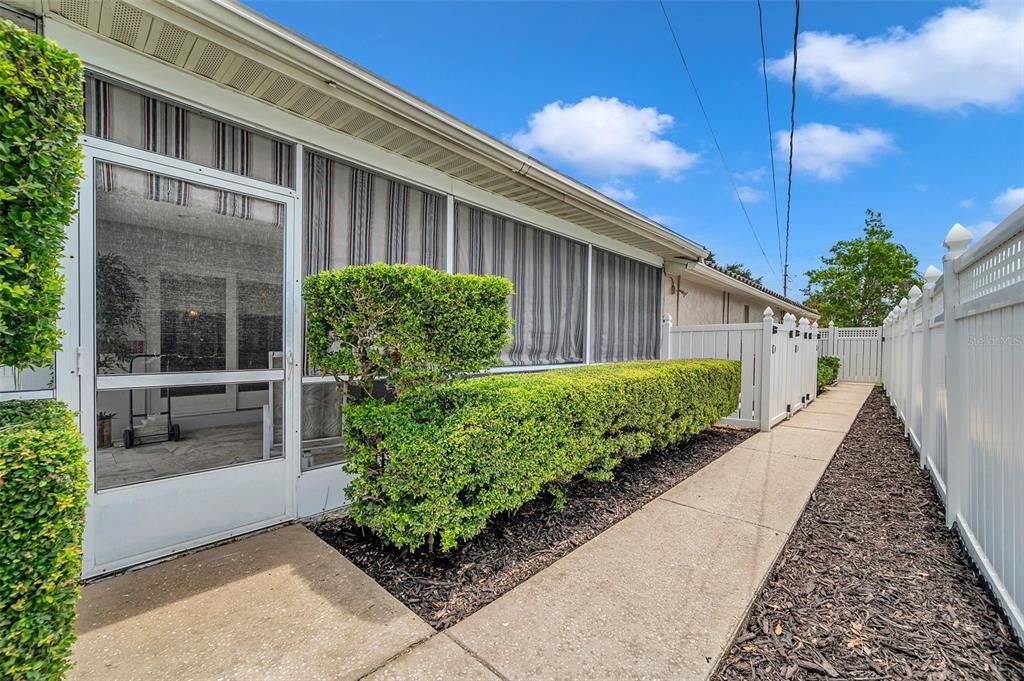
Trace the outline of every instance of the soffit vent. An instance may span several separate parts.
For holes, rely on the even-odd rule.
[[[156,57],[167,62],[176,63],[181,53],[182,49],[190,35],[188,32],[176,26],[161,22],[159,32],[153,54]]]
[[[110,37],[114,40],[130,46],[134,46],[139,37],[139,32],[143,22],[143,13],[137,9],[123,2],[117,2],[113,9],[110,32]]]
[[[341,101],[334,101],[329,107],[315,117],[316,122],[331,126],[343,115],[353,108]]]
[[[378,120],[376,116],[364,111],[360,111],[357,115],[347,122],[341,129],[350,134],[354,134],[354,133]]]
[[[398,127],[387,122],[383,122],[372,129],[363,134],[362,138],[365,140],[374,144],[378,144],[380,141],[398,131]]]
[[[326,97],[321,93],[311,88],[304,88],[300,97],[288,107],[291,111],[304,116],[316,107],[320,106]]]
[[[91,0],[62,0],[60,4],[59,12],[68,19],[83,26],[87,26],[89,22],[89,17]]]
[[[222,66],[229,55],[229,51],[225,48],[219,45],[207,42],[193,68],[195,72],[208,78],[213,78],[217,72]]]
[[[268,79],[267,83],[261,88],[262,92],[257,92],[257,96],[266,101],[275,104],[280,104],[292,90],[296,88],[299,84],[292,78],[280,74],[276,74]]]
[[[233,88],[245,92],[250,92],[252,87],[270,71],[252,59],[245,58],[243,62],[234,75],[227,84]]]

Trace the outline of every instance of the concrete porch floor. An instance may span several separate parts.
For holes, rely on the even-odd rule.
[[[446,632],[438,633],[330,547],[300,525],[285,527],[86,586],[81,604],[72,680],[169,679],[444,679],[704,679],[715,669],[832,457],[872,386],[842,383],[772,432],[757,434],[660,497]]]

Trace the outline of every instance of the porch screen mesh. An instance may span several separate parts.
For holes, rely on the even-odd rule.
[[[584,331],[586,296],[587,246],[582,244],[464,204],[458,203],[455,216],[455,264],[457,273],[496,274],[509,278],[513,282],[515,293],[511,302],[511,315],[515,321],[512,331],[515,340],[503,351],[502,360],[509,365],[541,365],[582,362],[584,358]]]
[[[660,268],[595,248],[593,252],[593,269],[594,291],[593,297],[592,358],[596,363],[639,359],[657,359],[659,350],[660,316],[662,297],[662,272]]]
[[[311,274],[325,269],[378,262],[424,265],[438,269],[445,268],[445,197],[424,191],[392,179],[309,152],[305,160],[305,181],[303,242],[305,274]]]
[[[88,74],[85,80],[85,131],[88,135],[270,183],[294,187],[294,149],[291,144],[203,114]]]

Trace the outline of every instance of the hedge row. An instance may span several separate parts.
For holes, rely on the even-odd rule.
[[[80,134],[82,130],[82,68],[79,58],[51,41],[15,26],[12,22],[0,19],[0,364],[18,367],[48,365],[59,346],[60,334],[56,323],[61,306],[64,285],[59,265],[67,225],[73,215],[81,167]]]
[[[827,386],[835,383],[838,378],[841,362],[841,358],[834,356],[823,356],[818,358],[817,367],[817,388],[819,393]]]
[[[740,384],[740,363],[723,360],[671,360],[620,363],[532,373],[491,375],[415,391],[389,403],[369,400],[349,405],[346,411],[347,470],[357,475],[348,490],[354,520],[394,544],[414,550],[437,539],[444,550],[479,533],[494,514],[514,510],[544,492],[554,493],[558,501],[561,487],[579,475],[608,480],[618,462],[663,447],[704,430],[736,409]]]
[[[75,419],[62,403],[51,401],[0,401],[0,580],[0,679],[59,679],[63,676],[74,637],[74,621],[81,561],[80,548],[88,480],[84,449]]]

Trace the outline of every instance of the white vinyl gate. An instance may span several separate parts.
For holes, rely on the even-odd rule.
[[[815,400],[816,392],[818,328],[803,317],[798,322],[792,314],[786,314],[781,324],[775,322],[772,309],[768,307],[761,322],[671,327],[671,317],[667,315],[663,329],[662,359],[700,358],[732,359],[741,361],[741,392],[738,408],[723,422],[736,425],[757,427],[764,431]]]
[[[878,383],[881,379],[883,344],[882,327],[836,327],[832,325],[820,331],[818,351],[820,356],[836,356],[842,360],[838,380],[844,381]]]

